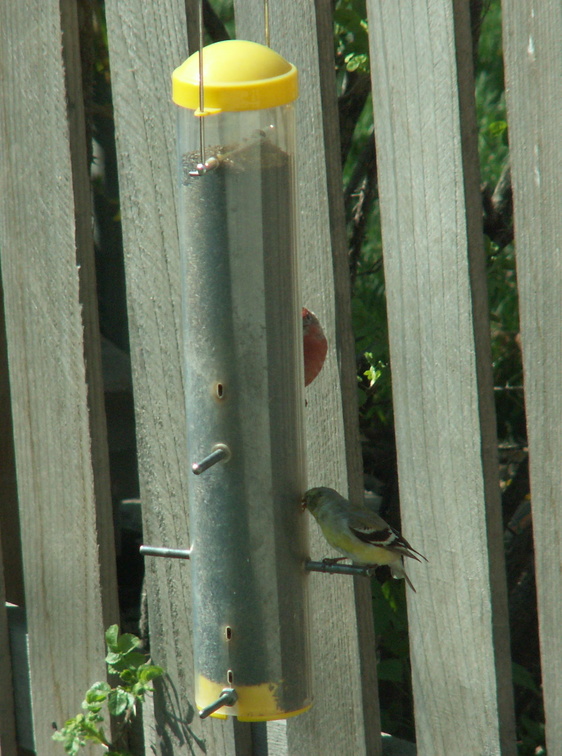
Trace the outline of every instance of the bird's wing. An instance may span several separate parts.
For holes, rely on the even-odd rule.
[[[408,542],[395,530],[387,524],[384,520],[374,513],[356,509],[349,513],[349,527],[351,531],[359,540],[372,545],[398,552],[415,560],[420,561],[419,557],[427,561],[424,555],[412,548]]]

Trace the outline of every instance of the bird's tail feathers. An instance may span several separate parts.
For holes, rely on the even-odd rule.
[[[428,561],[426,557],[422,554],[414,549],[410,546],[405,550],[400,549],[404,556],[407,556],[421,563],[423,559],[423,561]]]
[[[392,576],[396,579],[404,579],[412,590],[416,593],[417,592],[413,584],[407,574],[402,563],[402,559],[398,562],[394,563],[390,566]],[[415,557],[418,561],[422,561]]]
[[[394,548],[405,556],[407,556],[419,562],[426,561],[427,563],[428,559],[424,555],[411,547],[411,546],[403,537],[399,536],[398,540],[394,543]]]

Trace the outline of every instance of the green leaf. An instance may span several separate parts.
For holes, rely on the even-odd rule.
[[[357,53],[353,52],[345,57],[346,69],[350,72],[359,71],[367,74],[369,70],[369,56],[365,53]]]
[[[81,725],[81,729],[82,733],[86,738],[95,742],[102,743],[104,742],[104,738],[103,729],[96,726],[100,721],[103,721],[103,717],[91,717],[85,718]]]
[[[120,673],[120,677],[123,682],[125,686],[129,686],[133,685],[137,682],[138,678],[137,670],[133,669],[125,668]]]
[[[138,682],[133,685],[130,691],[134,698],[142,702],[144,702],[145,693],[152,690],[145,684],[140,682]]]
[[[357,25],[360,21],[359,15],[349,8],[339,7],[334,11],[334,22],[346,29],[350,29]]]
[[[118,716],[124,713],[127,709],[135,707],[135,696],[121,688],[120,686],[112,690],[108,698],[108,708],[111,714]]]
[[[146,683],[151,681],[160,677],[164,674],[163,668],[159,666],[150,664],[146,664],[138,669],[139,677],[139,681]]]
[[[115,651],[119,650],[118,644],[119,630],[119,625],[115,624],[109,627],[106,631],[105,636],[105,640],[107,645],[110,650]]]
[[[488,128],[489,133],[493,137],[502,137],[507,130],[508,126],[506,120],[498,120],[491,123]]]
[[[82,708],[87,709],[91,709],[91,704],[98,704],[106,700],[108,694],[111,689],[110,685],[106,681],[101,681],[93,684],[90,689],[86,692],[85,699],[82,704]]]
[[[541,746],[544,745],[545,734],[544,731],[545,726],[543,722],[532,720],[528,715],[521,714],[519,725],[524,734],[524,739],[531,741],[534,744],[541,744],[534,751],[534,753],[540,754],[545,752]]]
[[[128,667],[135,672],[137,671],[139,667],[146,663],[147,657],[145,653],[138,651],[131,651],[124,657]]]
[[[539,690],[533,677],[529,670],[522,666],[512,661],[512,672],[513,684],[539,694]]]
[[[127,654],[134,649],[141,645],[141,640],[136,636],[132,634],[128,633],[124,633],[119,637],[118,642],[118,646],[121,653]]]
[[[377,666],[377,676],[379,680],[389,681],[398,683],[404,681],[404,671],[405,663],[400,659],[384,659],[379,662]]]
[[[376,580],[372,580],[373,613],[375,626],[375,631],[378,636],[391,635],[395,628],[395,613],[392,609],[387,599],[383,593],[381,584]]]
[[[127,672],[132,675],[136,669],[146,662],[146,654],[135,650],[131,650],[125,654],[110,652],[106,657],[106,663],[108,664],[110,673],[116,673],[121,674]]]
[[[72,756],[77,753],[81,747],[85,746],[87,741],[92,741],[98,744],[106,744],[102,728],[99,729],[93,724],[103,718],[97,716],[78,714],[74,718],[67,720],[62,730],[54,733],[52,737],[54,741],[61,742],[64,744],[65,751]]]
[[[64,743],[64,747],[67,754],[74,756],[78,753],[79,749],[87,743],[77,734],[66,732],[64,728],[62,731],[56,731],[52,736],[53,741]]]

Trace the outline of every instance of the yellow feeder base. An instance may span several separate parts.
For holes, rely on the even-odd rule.
[[[198,675],[196,682],[196,689],[195,696],[197,709],[201,710],[211,704],[219,698],[225,687],[234,687],[238,698],[234,706],[225,706],[210,715],[215,718],[226,719],[230,716],[236,716],[240,722],[249,722],[270,721],[289,718],[304,713],[312,707],[312,700],[299,709],[287,711],[279,708],[279,700],[276,694],[279,685],[272,683],[251,686],[237,685],[229,686],[224,683],[216,683]]]

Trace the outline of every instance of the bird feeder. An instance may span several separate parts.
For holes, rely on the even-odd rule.
[[[178,106],[179,222],[182,276],[185,389],[188,432],[190,524],[196,706],[214,716],[236,715],[242,721],[274,720],[298,714],[311,707],[311,696],[306,584],[307,532],[300,501],[305,485],[305,455],[303,429],[304,387],[301,307],[295,241],[294,101],[298,96],[297,69],[268,47],[245,41],[224,41],[204,47],[202,59],[195,53],[173,72],[173,100]]]

